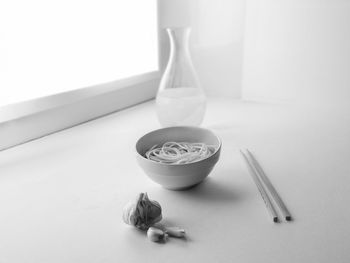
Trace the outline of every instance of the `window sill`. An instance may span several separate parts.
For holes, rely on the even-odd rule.
[[[16,104],[3,107],[0,110],[0,151],[17,145],[85,122],[99,117],[131,106],[154,98],[157,90],[160,76],[158,72],[152,72],[121,80],[50,96]]]

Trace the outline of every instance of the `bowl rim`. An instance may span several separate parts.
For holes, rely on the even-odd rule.
[[[222,145],[222,141],[219,136],[217,136],[214,132],[209,129],[200,127],[192,126],[172,126],[170,127],[166,127],[158,129],[153,130],[145,134],[138,139],[135,145],[135,150],[138,156],[139,156],[144,160],[153,164],[163,166],[185,166],[189,165],[196,164],[203,162],[217,154],[221,149]],[[141,139],[150,134],[154,132],[164,130],[173,129],[175,128],[188,128],[202,130],[208,132],[209,132],[215,136],[218,141],[218,146],[214,152],[214,153],[209,156],[208,156],[203,159],[196,161],[188,163],[181,164],[171,163],[162,163],[151,160],[140,154],[138,150],[137,151],[137,146]]]

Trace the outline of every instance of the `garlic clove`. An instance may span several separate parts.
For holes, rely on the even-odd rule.
[[[124,206],[123,213],[123,221],[127,224],[131,225],[135,225],[135,216],[134,216],[136,212],[136,206],[135,202],[129,202]]]
[[[185,230],[179,227],[175,226],[170,227],[165,225],[161,223],[157,223],[153,225],[153,226],[162,230],[170,236],[172,237],[183,238],[187,235],[186,234]]]
[[[148,239],[154,242],[165,242],[167,240],[168,234],[166,233],[162,230],[154,227],[150,227],[147,232],[147,235]]]
[[[166,233],[170,236],[175,237],[182,238],[186,236],[186,234],[185,230],[179,227],[165,227],[165,233]]]

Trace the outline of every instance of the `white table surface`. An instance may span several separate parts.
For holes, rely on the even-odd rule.
[[[222,156],[218,164],[205,182],[188,191],[172,191],[166,190],[149,180],[136,163],[134,149],[135,141],[145,133],[159,127],[154,112],[154,102],[149,102],[5,151],[0,152],[0,263],[53,262],[224,262],[350,262],[350,256],[350,167],[350,110],[346,107],[336,109],[311,107],[301,110],[291,106],[241,102],[225,99],[212,99],[209,103],[204,126],[216,132],[223,140]],[[189,235],[187,240],[171,239],[165,244],[151,243],[143,233],[124,224],[121,219],[123,205],[142,191],[161,203],[165,222],[184,227]],[[253,151],[293,215],[294,222],[272,223],[261,198],[238,152],[239,147],[247,147]]]

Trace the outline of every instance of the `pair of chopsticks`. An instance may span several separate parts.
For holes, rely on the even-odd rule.
[[[253,155],[247,148],[245,154],[241,149],[240,151],[248,167],[250,173],[264,201],[268,211],[274,222],[278,222],[278,216],[275,208],[271,200],[272,198],[279,209],[283,217],[287,221],[291,221],[292,219],[291,215],[287,208],[274,187]]]

